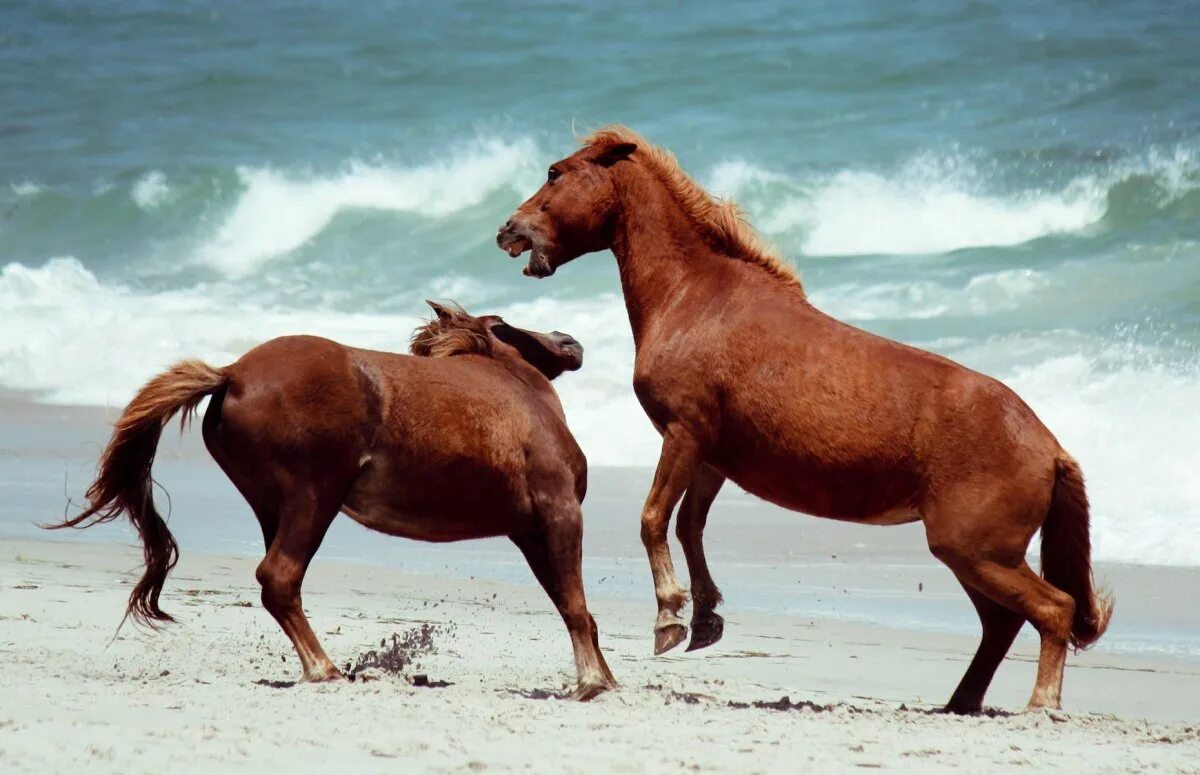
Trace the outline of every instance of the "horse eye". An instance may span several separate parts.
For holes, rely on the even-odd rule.
[[[561,176],[561,172],[557,169],[552,167],[548,169],[547,178],[548,182],[552,182]]]

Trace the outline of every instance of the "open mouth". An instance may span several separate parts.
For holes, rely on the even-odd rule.
[[[510,228],[504,228],[497,238],[497,245],[515,259],[527,251],[531,254],[527,264],[522,271],[525,276],[540,278],[548,277],[554,273],[554,269],[544,249],[528,236],[517,232]]]
[[[514,235],[505,241],[501,246],[511,257],[515,258],[519,256],[523,253],[533,248],[532,240],[523,235]]]
[[[535,245],[531,248],[529,261],[523,270],[523,275],[540,279],[551,276],[555,270],[546,255],[543,249]]]

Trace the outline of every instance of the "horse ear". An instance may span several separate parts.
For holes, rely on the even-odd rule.
[[[606,146],[601,150],[595,159],[596,162],[602,166],[609,167],[616,163],[629,157],[639,147],[634,143],[626,142],[622,142]]]
[[[436,302],[427,299],[426,303],[431,307],[438,318],[443,321],[447,321],[453,319],[453,312],[445,306]]]

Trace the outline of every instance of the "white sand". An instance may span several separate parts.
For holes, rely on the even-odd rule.
[[[928,712],[950,695],[974,646],[973,640],[727,611],[726,639],[706,652],[650,657],[652,600],[641,605],[593,599],[603,646],[623,688],[587,704],[523,695],[564,689],[573,674],[567,634],[547,601],[534,588],[406,575],[386,568],[316,562],[306,584],[306,609],[333,660],[341,665],[392,634],[434,622],[436,650],[406,672],[453,683],[445,688],[419,688],[388,674],[373,682],[280,686],[296,679],[299,665],[285,637],[257,602],[252,559],[201,555],[187,550],[164,595],[164,607],[182,622],[155,635],[127,627],[108,645],[140,556],[133,549],[98,544],[12,541],[0,551],[0,772],[362,771],[725,772],[891,770],[1168,771],[1200,771],[1200,664],[1091,654],[1070,658],[1065,687],[1066,713],[958,718]],[[1032,684],[1032,653],[1026,644],[1002,667],[989,701],[1018,711]],[[835,707],[818,711],[729,707],[730,702],[774,701],[784,695]]]

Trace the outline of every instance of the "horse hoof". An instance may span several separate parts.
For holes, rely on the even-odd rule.
[[[982,712],[982,702],[975,703],[960,701],[956,701],[953,699],[942,709],[943,713],[955,715],[973,715]]]
[[[346,677],[340,671],[335,668],[330,669],[310,675],[306,674],[303,681],[310,683],[325,683],[346,680]]]
[[[1062,721],[1067,719],[1066,715],[1061,709],[1061,705],[1055,705],[1039,704],[1029,703],[1022,712],[1025,715],[1030,715],[1043,714],[1056,721]]]
[[[602,683],[581,683],[576,688],[569,696],[572,701],[586,702],[607,691],[612,688]]]
[[[701,616],[694,616],[691,625],[691,639],[686,649],[689,652],[707,647],[719,641],[723,634],[724,621],[722,617],[714,612],[709,612]]]
[[[672,624],[655,630],[655,655],[660,655],[672,649],[682,642],[687,635],[687,628],[679,624]]]

